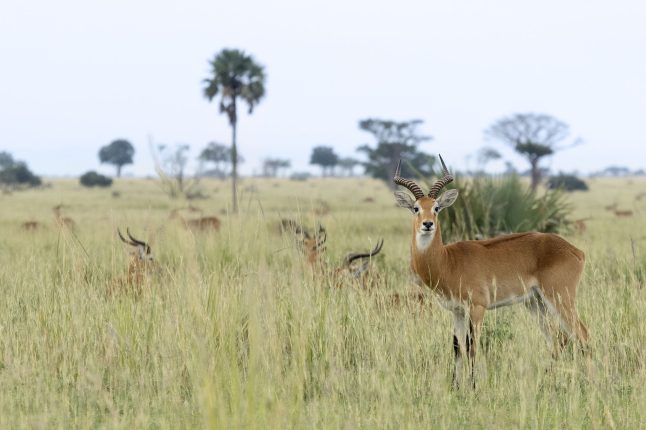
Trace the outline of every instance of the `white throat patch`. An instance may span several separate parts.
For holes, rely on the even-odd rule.
[[[423,252],[428,249],[431,244],[435,234],[435,228],[433,228],[432,231],[423,233],[417,232],[416,235],[416,247],[419,252]]]

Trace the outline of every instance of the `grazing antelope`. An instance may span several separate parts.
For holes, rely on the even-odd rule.
[[[404,192],[395,192],[398,205],[412,211],[411,268],[423,284],[429,287],[439,296],[441,304],[452,312],[454,317],[453,345],[455,357],[453,384],[456,389],[460,385],[463,354],[468,354],[472,383],[475,387],[474,363],[478,338],[486,310],[522,302],[538,319],[541,328],[548,341],[553,342],[547,316],[554,316],[560,324],[559,343],[556,347],[555,357],[573,336],[582,347],[588,339],[587,329],[578,317],[575,305],[576,289],[584,267],[585,254],[556,234],[531,232],[504,235],[492,239],[475,241],[462,241],[447,245],[443,243],[438,215],[444,209],[452,205],[458,197],[458,190],[451,189],[438,196],[443,187],[454,180],[440,157],[444,175],[431,188],[427,196],[414,181],[400,177],[400,169],[398,165],[393,181],[409,190],[415,198]]]
[[[26,221],[21,224],[21,229],[25,230],[26,231],[34,231],[40,228],[41,226],[39,222],[35,221]]]
[[[132,257],[128,266],[127,275],[116,280],[110,287],[109,293],[117,292],[114,290],[131,290],[137,294],[141,293],[141,291],[148,277],[153,275],[158,269],[157,264],[151,252],[151,248],[147,243],[137,239],[132,236],[128,228],[127,231],[128,240],[124,237],[118,228],[117,230],[118,236],[125,243],[136,248],[131,253]]]
[[[587,229],[587,225],[586,221],[590,220],[589,216],[588,218],[585,218],[574,220],[573,224],[573,228],[575,232],[581,234],[585,233]]]
[[[63,217],[61,213],[61,209],[66,206],[62,205],[53,206],[52,210],[54,214],[55,219],[58,225],[62,227],[66,227],[73,230],[76,226],[76,224],[72,218],[64,216]]]
[[[219,231],[220,226],[221,222],[218,217],[212,216],[208,216],[189,219],[185,219],[180,213],[181,209],[175,209],[171,211],[169,218],[174,219],[179,219],[183,223],[185,227],[191,230],[212,230]],[[192,211],[196,211],[194,208],[188,208]]]
[[[614,210],[614,212],[615,216],[620,217],[632,217],[633,215],[633,211],[631,210]]]

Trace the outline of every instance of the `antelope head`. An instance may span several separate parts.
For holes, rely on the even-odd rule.
[[[327,233],[324,227],[319,224],[319,228],[316,234],[312,235],[306,230],[302,230],[303,238],[301,242],[302,246],[304,250],[307,255],[307,259],[310,264],[315,264],[318,260],[321,253],[325,251],[325,243],[327,239]]]
[[[432,242],[435,235],[439,228],[438,219],[438,215],[441,210],[452,205],[456,200],[458,196],[458,191],[454,189],[446,191],[442,195],[437,197],[444,186],[453,181],[453,177],[449,172],[441,156],[439,156],[442,166],[443,175],[431,188],[427,195],[422,190],[420,186],[412,180],[400,177],[400,171],[401,159],[398,164],[393,181],[395,184],[400,185],[408,189],[413,194],[414,199],[407,193],[400,191],[394,193],[398,206],[406,208],[410,210],[414,216],[413,221],[413,230],[416,246],[418,251],[423,251],[427,249]]]
[[[123,236],[119,229],[117,229],[118,235],[123,242],[136,248],[136,250],[133,254],[136,260],[145,263],[154,263],[154,258],[151,252],[151,247],[147,243],[137,239],[133,237],[127,227],[127,232],[128,240]]]

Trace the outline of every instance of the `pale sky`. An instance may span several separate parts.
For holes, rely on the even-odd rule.
[[[124,174],[153,174],[148,135],[158,143],[189,143],[194,157],[210,140],[230,144],[230,130],[226,117],[202,97],[202,80],[208,75],[208,61],[222,48],[242,48],[267,68],[267,95],[251,116],[243,115],[239,122],[239,149],[246,159],[241,172],[251,174],[266,156],[290,158],[295,170],[314,169],[308,164],[312,146],[332,145],[341,156],[360,157],[355,147],[373,140],[356,126],[360,119],[371,117],[399,120],[424,119],[422,131],[435,137],[419,149],[442,154],[449,164],[459,168],[485,144],[494,146],[523,170],[527,165],[506,146],[484,142],[483,130],[496,119],[517,112],[548,113],[571,125],[572,137],[581,137],[586,144],[555,155],[547,164],[551,169],[588,172],[613,164],[646,169],[646,12],[646,3],[636,0],[578,0],[400,1],[300,0],[261,1],[59,0],[0,1],[0,148],[27,162],[35,173],[46,175],[78,175],[93,168],[112,175],[113,167],[98,164],[98,148],[117,138],[128,138],[136,147],[135,164],[124,168]]]

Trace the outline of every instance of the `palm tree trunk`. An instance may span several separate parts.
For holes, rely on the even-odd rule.
[[[530,160],[531,166],[531,191],[535,191],[540,181],[540,170],[538,164],[539,159],[532,159]]]
[[[237,120],[231,123],[232,129],[232,149],[231,153],[232,157],[232,183],[233,209],[233,213],[238,213],[237,196],[237,149],[236,138]]]

